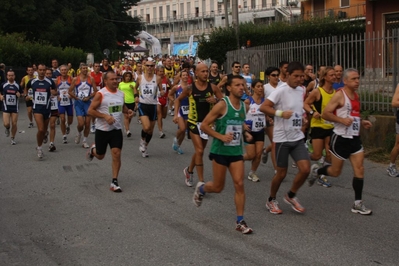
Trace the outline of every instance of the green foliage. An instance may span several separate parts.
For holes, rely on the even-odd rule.
[[[142,27],[140,19],[131,17],[126,13],[131,6],[136,4],[139,0],[94,0],[90,1],[72,0],[67,1],[45,0],[27,0],[23,1],[11,0],[2,0],[2,16],[0,16],[0,32],[6,33],[23,33],[26,39],[30,41],[45,41],[55,46],[80,48],[87,52],[100,53],[106,48],[111,49],[116,49],[118,42],[122,43],[126,40],[134,41],[134,37]]]
[[[251,22],[241,23],[239,27],[239,42],[244,47],[249,39],[251,43],[251,47],[272,44],[303,40],[307,40],[315,38],[363,33],[365,29],[364,21],[352,20],[354,21],[340,21],[330,18],[315,18],[310,20],[302,20],[294,24],[283,22],[278,22],[270,24],[255,24]],[[199,38],[198,52],[199,58],[210,58],[217,61],[221,64],[225,62],[226,58],[225,56],[228,51],[236,50],[236,38],[235,30],[231,27],[227,28],[215,28],[208,38],[204,35]]]
[[[86,53],[80,49],[69,47],[62,48],[53,46],[46,42],[30,42],[26,40],[24,34],[12,34],[0,35],[0,45],[1,49],[0,58],[0,62],[4,62],[6,65],[17,66],[28,66],[34,64],[43,63],[49,66],[52,59],[56,58],[61,64],[70,62],[74,65],[79,65],[80,62],[86,62]]]

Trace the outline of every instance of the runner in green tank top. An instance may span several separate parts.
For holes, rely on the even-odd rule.
[[[236,230],[246,234],[252,233],[252,229],[248,227],[243,217],[245,201],[244,180],[244,166],[242,144],[242,137],[243,131],[248,140],[252,139],[252,135],[242,129],[249,129],[244,124],[246,113],[245,106],[241,100],[240,100],[244,92],[245,81],[243,77],[239,76],[233,76],[227,80],[227,90],[230,92],[228,96],[223,98],[219,103],[215,105],[202,122],[200,129],[207,134],[214,138],[209,157],[212,161],[213,171],[213,180],[206,183],[202,182],[198,182],[195,189],[193,200],[196,206],[200,206],[205,193],[220,193],[224,187],[227,168],[233,179],[235,190],[235,202],[237,213]],[[215,131],[210,127],[215,122]]]

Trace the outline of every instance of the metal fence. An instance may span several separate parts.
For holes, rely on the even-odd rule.
[[[337,64],[342,65],[343,68],[354,68],[358,69],[361,75],[361,86],[359,89],[363,110],[386,112],[391,112],[391,101],[398,79],[398,45],[399,28],[395,30],[382,34],[377,32],[352,35],[335,36],[261,46],[246,49],[231,51],[227,53],[227,60],[225,65],[225,69],[230,70],[231,63],[235,61],[250,64],[251,72],[258,77],[268,66],[278,66],[280,61],[298,61],[304,64],[309,64],[313,65],[315,69],[320,65],[333,66]]]

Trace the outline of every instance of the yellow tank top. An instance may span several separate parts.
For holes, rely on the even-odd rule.
[[[318,87],[321,96],[319,101],[315,101],[313,104],[314,108],[318,113],[322,114],[326,106],[331,99],[334,95],[335,94],[335,90],[333,88],[332,93],[327,93],[322,87]],[[316,127],[326,129],[332,129],[334,128],[333,123],[332,123],[321,118],[316,119],[312,117],[311,122],[311,127]]]
[[[172,68],[168,70],[167,68],[164,68],[165,73],[166,77],[170,79],[174,78],[174,69]]]

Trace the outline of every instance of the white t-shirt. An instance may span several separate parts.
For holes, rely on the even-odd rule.
[[[274,103],[274,109],[277,110],[287,111],[289,110],[293,111],[292,116],[288,119],[283,119],[285,118],[274,116],[274,123],[273,142],[277,143],[288,142],[292,142],[300,140],[304,138],[304,134],[301,130],[302,125],[303,109],[303,102],[304,88],[300,86],[296,87],[295,89],[290,87],[287,83],[283,83],[283,84],[279,86],[271,93],[267,99]]]
[[[264,85],[264,97],[266,100],[269,96],[277,87],[275,89],[274,87],[269,84],[271,83],[268,83]]]

